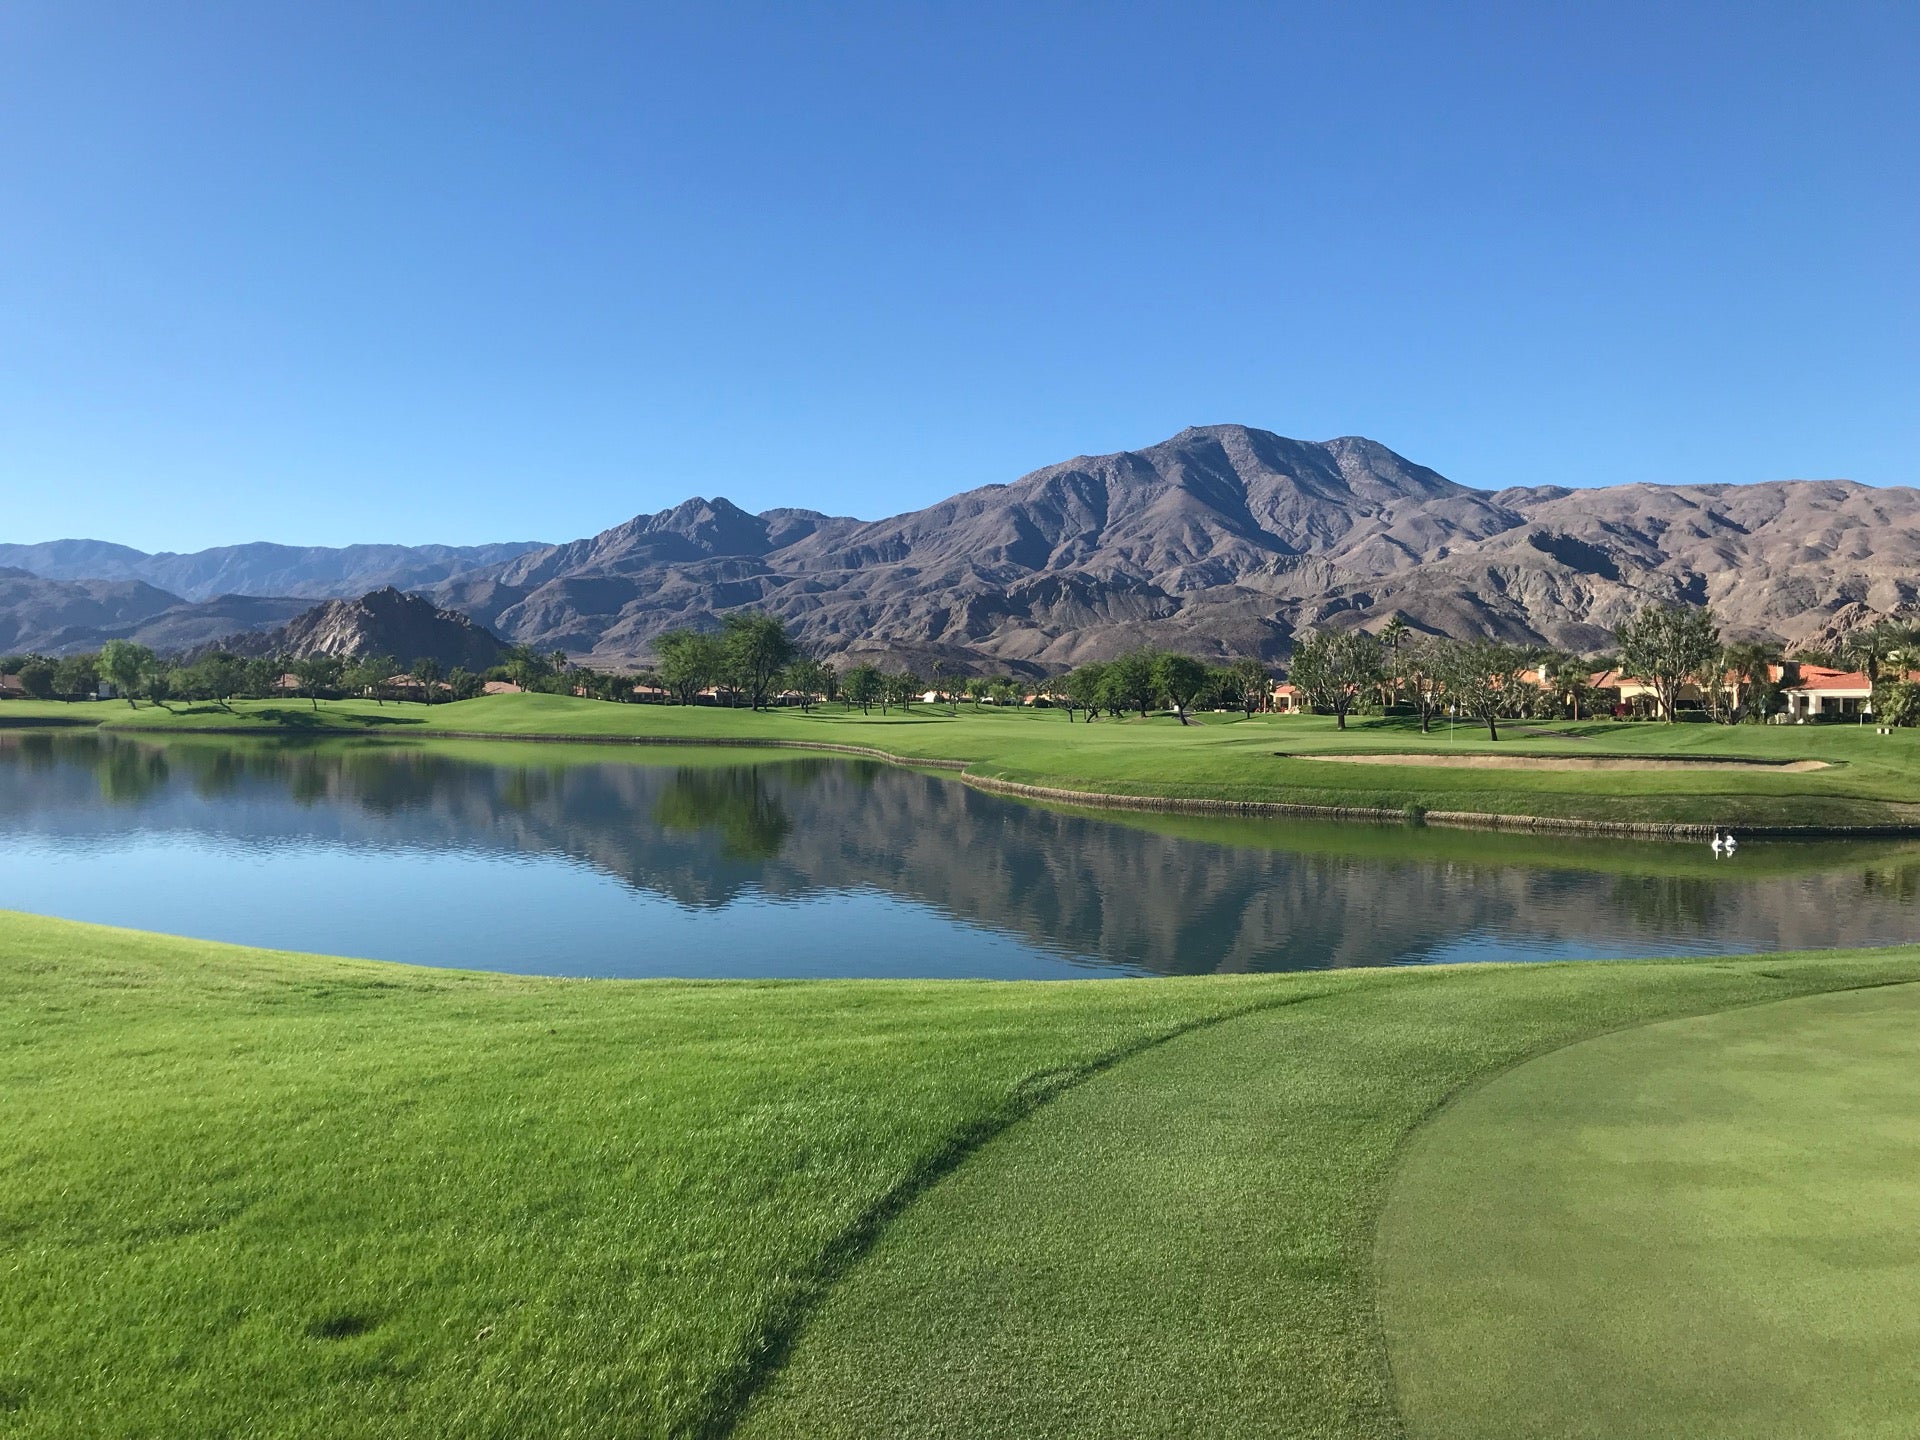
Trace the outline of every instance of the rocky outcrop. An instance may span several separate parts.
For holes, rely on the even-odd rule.
[[[335,600],[310,608],[277,630],[229,636],[216,647],[245,655],[332,656],[390,656],[406,667],[421,658],[432,658],[446,670],[460,666],[476,672],[499,662],[507,648],[496,636],[464,614],[438,608],[424,598],[388,587],[351,600]]]

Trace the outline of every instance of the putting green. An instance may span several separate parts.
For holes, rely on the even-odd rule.
[[[1920,998],[1920,986],[1908,985],[1795,999],[1606,1035],[1525,1063],[1465,1097],[1415,1138],[1392,1191],[1377,1239],[1380,1300],[1403,1420],[1413,1437],[1913,1436],[1920,1414]]]

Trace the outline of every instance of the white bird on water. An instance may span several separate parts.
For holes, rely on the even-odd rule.
[[[1720,855],[1723,851],[1724,841],[1716,826],[1716,828],[1710,843],[1711,848],[1716,855]]]

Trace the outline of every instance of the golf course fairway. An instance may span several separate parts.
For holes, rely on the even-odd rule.
[[[746,1436],[1395,1436],[1404,1434],[1373,1286],[1375,1218],[1396,1163],[1396,1142],[1458,1086],[1532,1052],[1681,1007],[1737,1005],[1756,980],[1790,984],[1798,965],[1463,968],[1420,985],[1319,993],[1308,979],[1295,1002],[1185,1033],[1087,1082],[990,1142],[887,1231],[866,1261],[829,1295],[742,1429]],[[1859,1362],[1909,1354],[1920,1303],[1911,1269],[1900,1291],[1881,1293],[1879,1267],[1913,1259],[1914,1139],[1920,1118],[1911,1036],[1920,987],[1810,1001],[1840,1015],[1877,1015],[1864,1038],[1891,1087],[1844,1144],[1873,1151],[1899,1126],[1906,1188],[1853,1188],[1860,1211],[1830,1231],[1814,1220],[1802,1238],[1817,1246],[1827,1234],[1863,1267],[1822,1303],[1848,1307],[1870,1292],[1905,1304],[1889,1343],[1841,1373],[1865,1383]],[[1629,1433],[1585,1427],[1578,1403],[1529,1414],[1534,1391],[1558,1383],[1550,1369],[1506,1395],[1507,1369],[1472,1375],[1445,1291],[1408,1289],[1395,1272],[1401,1326],[1435,1345],[1419,1417],[1442,1416],[1432,1433],[1465,1436]],[[1481,1166],[1395,1248],[1403,1256],[1450,1238],[1525,1177],[1500,1127],[1515,1120],[1506,1110],[1482,1133]],[[1794,1092],[1797,1073],[1773,1082],[1790,1103],[1793,1133],[1775,1153],[1702,1160],[1702,1175],[1764,1195],[1797,1163],[1813,1101]],[[1717,1403],[1704,1371],[1685,1377],[1695,1391],[1647,1401],[1646,1433],[1685,1434]],[[1854,1411],[1896,1426],[1914,1414],[1911,1371],[1857,1399]],[[1562,1338],[1607,1351],[1611,1311],[1563,1314]],[[1793,1067],[1853,1036],[1834,1029],[1782,1047]],[[1658,1206],[1670,1176],[1655,1168],[1615,1183]],[[1755,1012],[1792,1036],[1792,1005],[1713,1019],[1732,1033]],[[1668,1252],[1625,1245],[1619,1266],[1665,1266]],[[1870,1433],[1799,1428],[1799,1410],[1781,1416],[1783,1434]],[[1720,1342],[1711,1327],[1693,1340],[1703,1362]],[[1728,1333],[1729,1356],[1746,1353],[1750,1330]],[[1826,1357],[1799,1358],[1806,1379]],[[1502,1329],[1488,1344],[1525,1344]],[[1421,1213],[1416,1189],[1399,1213]],[[1689,1112],[1684,1092],[1667,1113]]]
[[[1680,1435],[1727,1411],[1715,1377],[1755,1375],[1791,1433],[1890,1433],[1914,1413],[1912,1187],[1914,989],[1864,989],[1920,980],[1920,950],[1045,983],[552,981],[255,950],[0,912],[0,1335],[0,1433],[26,1440],[71,1436],[576,1437],[1393,1437],[1424,1434],[1581,1433],[1583,1397],[1547,1393],[1666,1345],[1651,1323],[1616,1335],[1610,1288],[1646,1290],[1697,1257],[1696,1286],[1784,1276],[1831,1348],[1761,1359],[1774,1334],[1731,1311],[1681,1332],[1696,1357],[1637,1412],[1649,1427]],[[1570,1301],[1539,1295],[1535,1335],[1489,1330],[1514,1352],[1489,1359],[1470,1327],[1493,1326],[1445,1263],[1534,1275],[1524,1219],[1569,1200],[1595,1207],[1549,1264]],[[1553,1160],[1554,1104],[1585,1109],[1660,1159],[1609,1179]],[[1579,1078],[1471,1128],[1511,1087],[1596,1055],[1602,1081],[1664,1074],[1634,1046],[1672,1068],[1667,1090],[1627,1091]],[[1633,1223],[1627,1280],[1600,1272],[1613,1216]],[[1785,1138],[1773,1150],[1736,1144],[1740,1104]],[[1744,1197],[1779,1221],[1750,1246]],[[1376,1271],[1376,1235],[1392,1192],[1389,1265]],[[1499,1229],[1486,1207],[1540,1191]],[[1871,1163],[1898,1143],[1908,1179]],[[1431,1208],[1434,1238],[1407,1228]]]
[[[1798,999],[1634,1029],[1586,1041],[1512,1069],[1453,1105],[1415,1139],[1383,1220],[1380,1249],[1381,1301],[1406,1428],[1413,1437],[1892,1437],[1913,1435],[1920,1410],[1920,985],[1904,985]]]

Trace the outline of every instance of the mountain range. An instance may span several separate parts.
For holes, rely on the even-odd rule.
[[[0,568],[14,568],[51,580],[140,582],[168,593],[177,601],[199,602],[232,595],[319,599],[356,595],[389,585],[411,590],[442,581],[473,568],[500,564],[528,551],[547,548],[538,542],[514,542],[476,546],[362,544],[343,547],[299,547],[262,542],[213,548],[191,553],[149,553],[109,542],[69,539],[36,544],[0,544]]]
[[[1285,657],[1297,632],[1324,625],[1373,624],[1397,613],[1422,630],[1587,651],[1609,648],[1615,625],[1648,601],[1711,603],[1729,634],[1815,644],[1859,622],[1920,607],[1920,490],[1834,480],[1481,490],[1456,483],[1363,437],[1305,443],[1241,425],[1196,427],[1146,449],[1077,458],[913,512],[870,522],[790,508],[751,514],[722,499],[696,499],[563,545],[486,547],[355,547],[349,552],[242,546],[198,556],[146,556],[213,585],[242,574],[234,554],[273,550],[245,584],[285,595],[357,594],[375,562],[422,579],[394,581],[513,640],[607,664],[634,663],[666,627],[711,625],[731,609],[771,609],[820,653],[1040,673],[1150,642],[1205,656]],[[109,627],[157,597],[100,585],[142,582],[130,572],[76,576],[92,542],[0,548],[0,565],[93,586],[83,594],[12,601],[0,571],[0,646],[19,648],[61,616],[66,648],[79,648],[89,605]],[[186,590],[136,624],[186,628],[193,608]],[[200,602],[236,608],[233,595]]]

